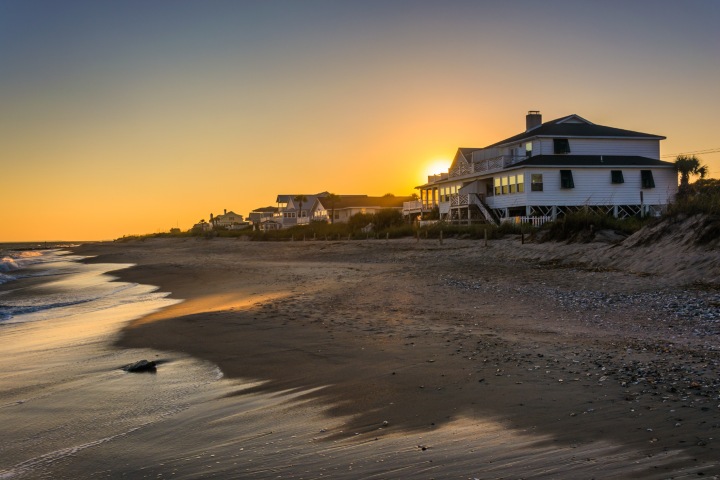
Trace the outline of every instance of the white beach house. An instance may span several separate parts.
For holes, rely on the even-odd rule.
[[[621,217],[643,214],[658,214],[671,202],[677,191],[677,172],[673,163],[659,160],[660,143],[665,137],[595,124],[575,114],[543,123],[539,111],[530,111],[526,117],[526,128],[524,132],[482,148],[459,148],[448,172],[428,178],[428,183],[420,186],[420,201],[405,203],[404,214],[417,214],[438,208],[441,220],[457,222],[497,222],[517,217],[538,223],[570,211],[589,208]]]
[[[297,225],[304,225],[309,224],[311,216],[310,211],[316,199],[328,195],[328,192],[322,192],[317,194],[283,194],[277,195],[277,211],[274,215],[273,220],[281,225],[281,228],[288,228]],[[303,197],[305,199],[301,202],[294,200],[299,197]]]

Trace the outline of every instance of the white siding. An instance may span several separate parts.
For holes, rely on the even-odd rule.
[[[488,204],[493,208],[502,208],[527,205],[568,206],[597,205],[640,205],[640,191],[643,191],[643,204],[662,205],[669,203],[677,191],[677,174],[673,168],[655,168],[626,167],[615,169],[623,172],[624,184],[611,184],[611,168],[571,168],[575,188],[569,189],[560,189],[560,168],[524,168],[525,192],[488,197]],[[641,170],[652,170],[655,188],[649,189],[641,189]],[[532,174],[543,174],[543,191],[531,191],[531,182]]]
[[[570,150],[570,154],[575,155],[608,155],[641,156],[655,159],[659,159],[660,148],[658,140],[652,139],[645,140],[633,139],[576,139],[569,137]],[[553,155],[554,151],[553,138],[541,138],[533,141],[533,155]]]

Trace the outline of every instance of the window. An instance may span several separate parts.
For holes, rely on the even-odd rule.
[[[519,193],[523,193],[524,191],[524,175],[522,174],[518,174],[517,177],[517,192]]]
[[[495,195],[500,195],[501,193],[501,182],[499,177],[494,178]]]
[[[655,188],[655,185],[653,177],[652,172],[651,170],[641,170],[641,178],[642,188]]]
[[[561,184],[561,188],[565,189],[569,189],[574,188],[574,183],[571,170],[560,170]]]
[[[513,175],[509,177],[509,193],[515,193],[516,189],[516,177],[517,176]]]
[[[525,146],[526,154],[528,156],[532,156],[532,142],[527,142]]]
[[[623,174],[621,170],[612,170],[611,173],[611,182],[614,184],[620,184],[624,183],[624,181]]]
[[[543,178],[542,174],[531,174],[531,191],[543,191]]]
[[[570,152],[569,139],[553,139],[554,147],[554,154],[569,154]]]
[[[507,194],[508,192],[508,177],[502,177],[502,192],[503,194]]]

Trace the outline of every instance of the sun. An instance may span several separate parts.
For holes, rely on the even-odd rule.
[[[426,165],[425,172],[425,176],[434,175],[447,172],[451,164],[450,160],[446,158],[437,158],[429,161]]]

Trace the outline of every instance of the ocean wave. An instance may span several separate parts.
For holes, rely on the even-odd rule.
[[[28,250],[30,251],[0,251],[0,273],[19,270],[33,264],[55,260],[53,257],[47,257],[43,251]]]
[[[26,270],[29,266],[57,262],[58,260],[71,261],[76,261],[85,258],[80,256],[68,255],[70,252],[57,249],[49,249],[41,251],[36,250],[24,251],[9,251],[11,250],[0,251],[0,284],[5,283],[23,278],[53,275],[64,272]],[[13,272],[11,276],[8,272]]]
[[[7,324],[21,323],[38,320],[40,318],[30,318],[21,316],[39,313],[55,309],[56,311],[52,313],[53,318],[59,318],[79,313],[92,311],[97,312],[123,305],[157,300],[168,296],[169,292],[157,292],[153,290],[149,292],[141,293],[132,292],[140,285],[136,283],[122,283],[111,290],[87,297],[76,297],[65,300],[50,301],[44,304],[0,303],[0,323]],[[82,308],[81,310],[72,307]]]
[[[25,305],[6,305],[0,304],[0,320],[6,320],[14,317],[18,315],[33,313],[46,310],[65,307],[82,304],[97,300],[97,298],[91,298],[87,299],[80,299],[71,301],[52,303],[41,305],[31,305],[33,306]]]
[[[18,264],[15,259],[9,256],[5,256],[0,261],[0,272],[7,272],[20,269],[21,268]]]

